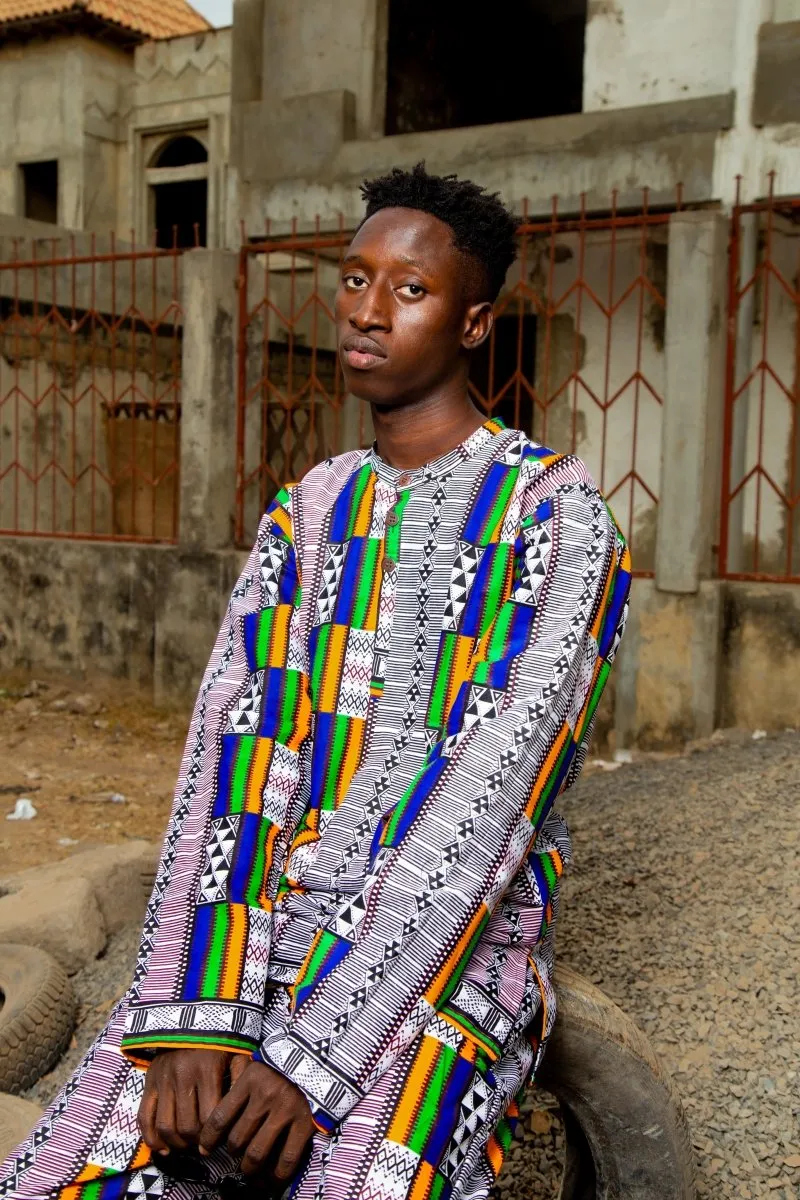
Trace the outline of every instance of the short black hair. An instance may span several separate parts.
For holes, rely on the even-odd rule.
[[[493,303],[502,288],[507,272],[517,255],[516,233],[519,223],[501,200],[498,193],[490,193],[470,180],[460,179],[454,174],[442,176],[428,173],[423,162],[419,162],[410,172],[396,167],[388,174],[364,182],[360,191],[367,205],[364,221],[380,210],[392,207],[416,209],[433,215],[451,228],[455,247],[474,258],[482,266],[489,298]]]

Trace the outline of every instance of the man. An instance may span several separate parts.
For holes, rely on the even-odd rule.
[[[500,201],[472,183],[429,175],[421,165],[365,184],[366,216],[344,258],[336,302],[339,351],[347,389],[372,407],[376,444],[329,460],[277,495],[260,524],[258,539],[234,593],[197,700],[133,986],[62,1096],[2,1173],[2,1196],[97,1200],[132,1196],[201,1197],[279,1191],[290,1181],[297,1200],[486,1198],[511,1136],[517,1096],[536,1071],[554,1018],[552,931],[568,835],[552,801],[581,771],[599,698],[623,629],[630,575],[627,549],[601,497],[576,457],[558,455],[477,412],[467,391],[470,356],[492,329],[492,306],[515,254],[515,223]]]

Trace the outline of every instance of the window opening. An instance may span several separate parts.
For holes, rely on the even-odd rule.
[[[26,218],[54,224],[58,222],[58,160],[45,161],[22,164],[21,169],[23,185],[23,210]]]

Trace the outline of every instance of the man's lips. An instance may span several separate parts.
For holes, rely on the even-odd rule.
[[[363,370],[371,368],[386,360],[387,354],[383,347],[374,339],[361,335],[350,335],[342,341],[341,350],[347,364],[356,369]]]

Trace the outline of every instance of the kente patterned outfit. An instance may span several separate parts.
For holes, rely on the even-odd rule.
[[[291,1186],[294,1200],[480,1200],[488,1195],[510,1141],[519,1093],[534,1076],[555,1017],[552,933],[569,834],[551,805],[581,771],[600,697],[624,627],[630,581],[629,553],[606,505],[578,458],[554,453],[490,420],[453,451],[414,472],[394,470],[373,449],[349,452],[321,464],[271,502],[235,590],[197,699],[133,984],[77,1072],[29,1138],[0,1169],[0,1196],[70,1200],[215,1197],[237,1166],[221,1150],[211,1157],[205,1181],[167,1179],[153,1163],[135,1122],[148,1060],[161,1047],[216,1047],[252,1054],[293,1080],[309,1099],[317,1128],[307,1165]]]

